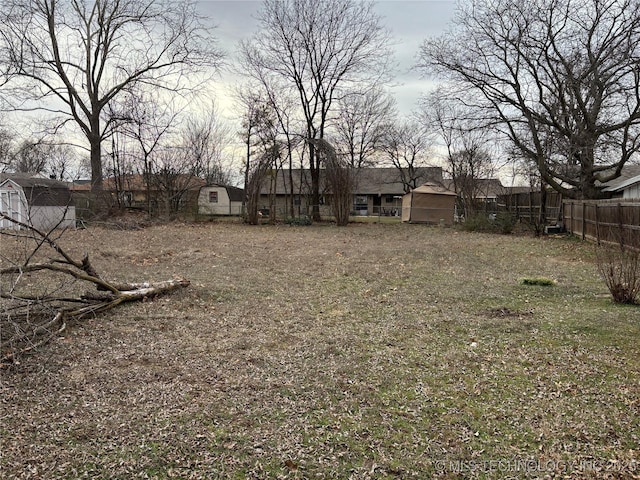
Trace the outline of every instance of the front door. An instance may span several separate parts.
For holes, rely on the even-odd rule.
[[[373,213],[374,215],[378,215],[382,213],[381,210],[381,204],[382,196],[378,195],[373,197]]]

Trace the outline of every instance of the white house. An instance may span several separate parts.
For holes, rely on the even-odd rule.
[[[637,200],[640,199],[640,166],[636,165],[629,165],[624,168],[620,177],[605,184],[607,186],[602,190],[604,191],[613,193],[614,198],[631,199]]]
[[[44,231],[57,227],[61,228],[75,226],[76,219],[75,214],[75,207],[72,203],[71,194],[66,183],[51,179],[32,177],[25,175],[11,175],[0,178],[0,212],[4,215],[25,224]],[[20,229],[19,225],[6,218],[0,218],[0,228]]]
[[[244,190],[236,187],[216,185],[208,185],[201,187],[198,198],[198,213],[201,215],[227,215],[238,216],[242,214],[242,205],[244,194]]]

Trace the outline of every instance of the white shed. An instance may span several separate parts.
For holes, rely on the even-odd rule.
[[[17,175],[12,175],[0,180],[0,212],[10,218],[38,229],[46,231],[58,227],[66,227],[75,226],[76,219],[75,214],[75,207],[72,203],[71,193],[66,183],[56,180]],[[0,228],[20,229],[19,225],[5,218],[0,218]]]
[[[236,187],[217,185],[208,185],[201,187],[198,198],[198,213],[201,215],[225,215],[240,216],[242,213],[242,205],[244,194],[244,190]]]

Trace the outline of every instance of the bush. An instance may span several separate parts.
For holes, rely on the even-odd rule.
[[[472,231],[485,232],[490,231],[491,223],[487,215],[481,214],[483,215],[477,215],[472,217],[466,218],[462,224],[462,228],[467,231]]]
[[[506,234],[510,234],[513,232],[516,222],[515,218],[510,214],[506,212],[499,212],[496,216],[492,223],[493,223],[494,229],[497,233]]]
[[[596,250],[597,267],[599,272],[603,278],[613,298],[614,302],[625,304],[640,304],[640,252],[626,249],[600,246]]]
[[[544,277],[527,277],[529,278],[524,278],[519,281],[523,285],[528,285],[547,286],[551,286],[555,285],[555,281],[551,279]]]
[[[300,215],[302,216],[294,217],[288,217],[285,221],[286,224],[293,226],[308,226],[312,225],[312,220],[310,216],[304,215]]]
[[[490,216],[486,214],[479,214],[473,217],[467,218],[462,225],[464,230],[490,233],[509,234],[513,232],[515,225],[515,220],[509,213],[501,212],[494,216]]]

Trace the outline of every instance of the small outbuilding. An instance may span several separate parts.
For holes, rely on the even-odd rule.
[[[72,201],[70,189],[66,183],[51,179],[34,177],[26,175],[11,175],[0,178],[0,212],[6,216],[25,224],[44,231],[54,228],[74,227],[76,223],[75,207]],[[0,228],[21,229],[19,225],[5,218],[0,218]]]
[[[425,183],[404,195],[402,199],[402,222],[442,224],[449,226],[453,224],[455,212],[456,193],[449,190],[439,185],[431,183]]]
[[[201,187],[198,198],[198,213],[201,215],[225,215],[238,216],[242,215],[242,206],[244,195],[244,190],[236,187],[217,185],[208,185]]]

